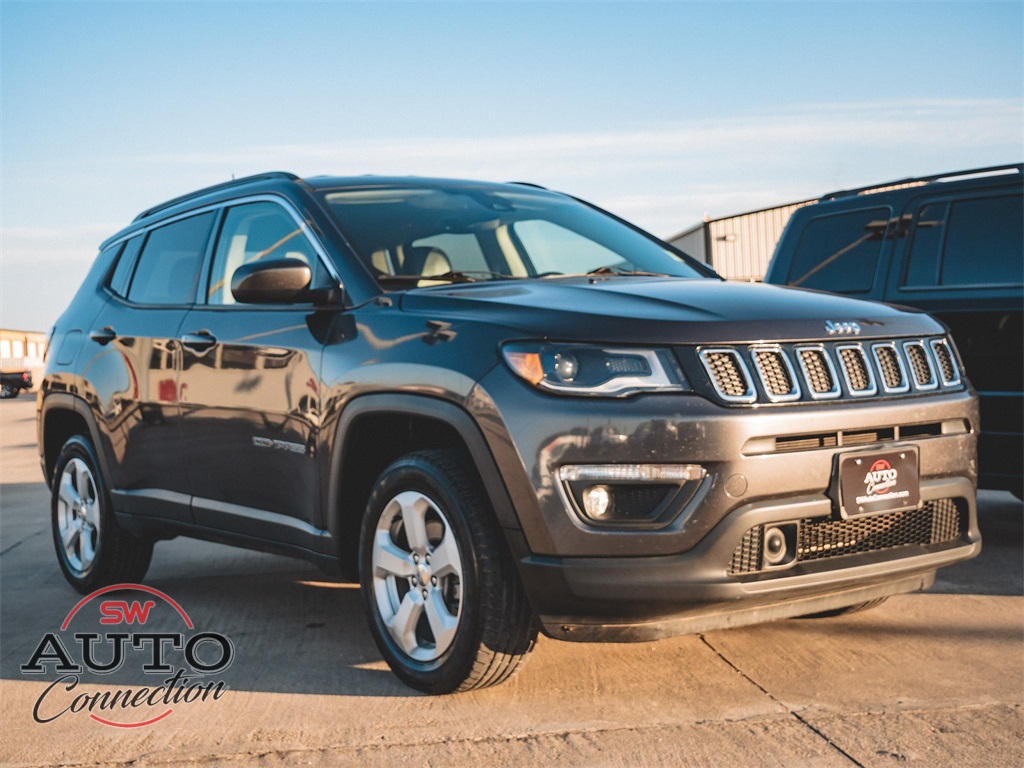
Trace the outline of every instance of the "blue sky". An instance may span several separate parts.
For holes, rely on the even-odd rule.
[[[0,325],[47,329],[69,300],[95,254],[97,244],[151,203],[238,175],[279,168],[302,174],[408,173],[536,182],[585,197],[665,237],[709,215],[719,216],[815,196],[829,189],[1024,159],[1022,108],[1022,3],[773,3],[235,3],[21,3],[2,0],[2,240]]]

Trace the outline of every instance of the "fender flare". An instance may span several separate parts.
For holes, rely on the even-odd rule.
[[[40,408],[37,439],[45,480],[48,487],[52,484],[52,478],[46,465],[45,444],[45,426],[48,415],[54,410],[71,411],[82,417],[89,432],[88,436],[93,446],[104,477],[109,486],[111,475],[104,446],[100,438],[100,431],[95,419],[95,415],[85,400],[78,396],[60,392],[52,392],[45,395]]]
[[[360,395],[346,405],[341,412],[331,445],[327,507],[327,523],[332,539],[341,542],[342,535],[340,514],[343,491],[340,487],[346,442],[355,420],[370,414],[403,415],[431,418],[444,422],[453,428],[464,442],[500,526],[504,529],[518,531],[521,527],[502,475],[481,431],[469,413],[455,403],[423,395],[394,393]]]

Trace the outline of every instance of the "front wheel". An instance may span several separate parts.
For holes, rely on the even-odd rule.
[[[396,675],[412,688],[435,694],[487,687],[507,680],[525,660],[536,639],[537,629],[528,601],[494,517],[476,479],[461,468],[456,454],[443,451],[423,451],[398,459],[383,472],[370,498],[360,537],[360,580],[371,629],[382,655]]]
[[[55,465],[51,503],[53,539],[59,564],[66,579],[79,592],[87,594],[98,588],[113,584],[137,582],[144,577],[151,559],[153,543],[136,537],[124,531],[117,525],[104,481],[92,445],[83,436],[73,436],[64,444]]]
[[[18,390],[9,386],[10,385],[2,384],[0,387],[0,399],[4,399],[11,398],[17,396]]]

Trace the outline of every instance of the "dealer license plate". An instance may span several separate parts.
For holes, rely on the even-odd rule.
[[[917,508],[920,502],[919,463],[917,447],[906,447],[897,450],[864,452],[843,455],[840,460],[839,483],[842,517],[850,517]]]

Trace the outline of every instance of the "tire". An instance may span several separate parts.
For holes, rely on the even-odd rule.
[[[77,435],[70,438],[63,446],[56,462],[51,499],[52,535],[59,565],[66,579],[79,593],[88,594],[101,587],[114,584],[138,582],[144,577],[151,559],[153,542],[135,537],[119,528],[113,513],[105,480],[102,475],[92,444],[84,436]]]
[[[409,686],[432,695],[490,687],[506,680],[521,667],[536,641],[537,626],[512,558],[477,479],[462,469],[456,453],[432,450],[410,454],[392,463],[381,475],[370,497],[361,530],[359,565],[361,588],[374,640],[393,672]]]
[[[868,610],[872,609],[885,602],[888,598],[882,597],[867,601],[844,607],[801,616],[800,619],[809,619],[830,618]]]
[[[18,390],[13,388],[3,383],[0,387],[0,399],[5,399],[9,398],[16,397]]]

